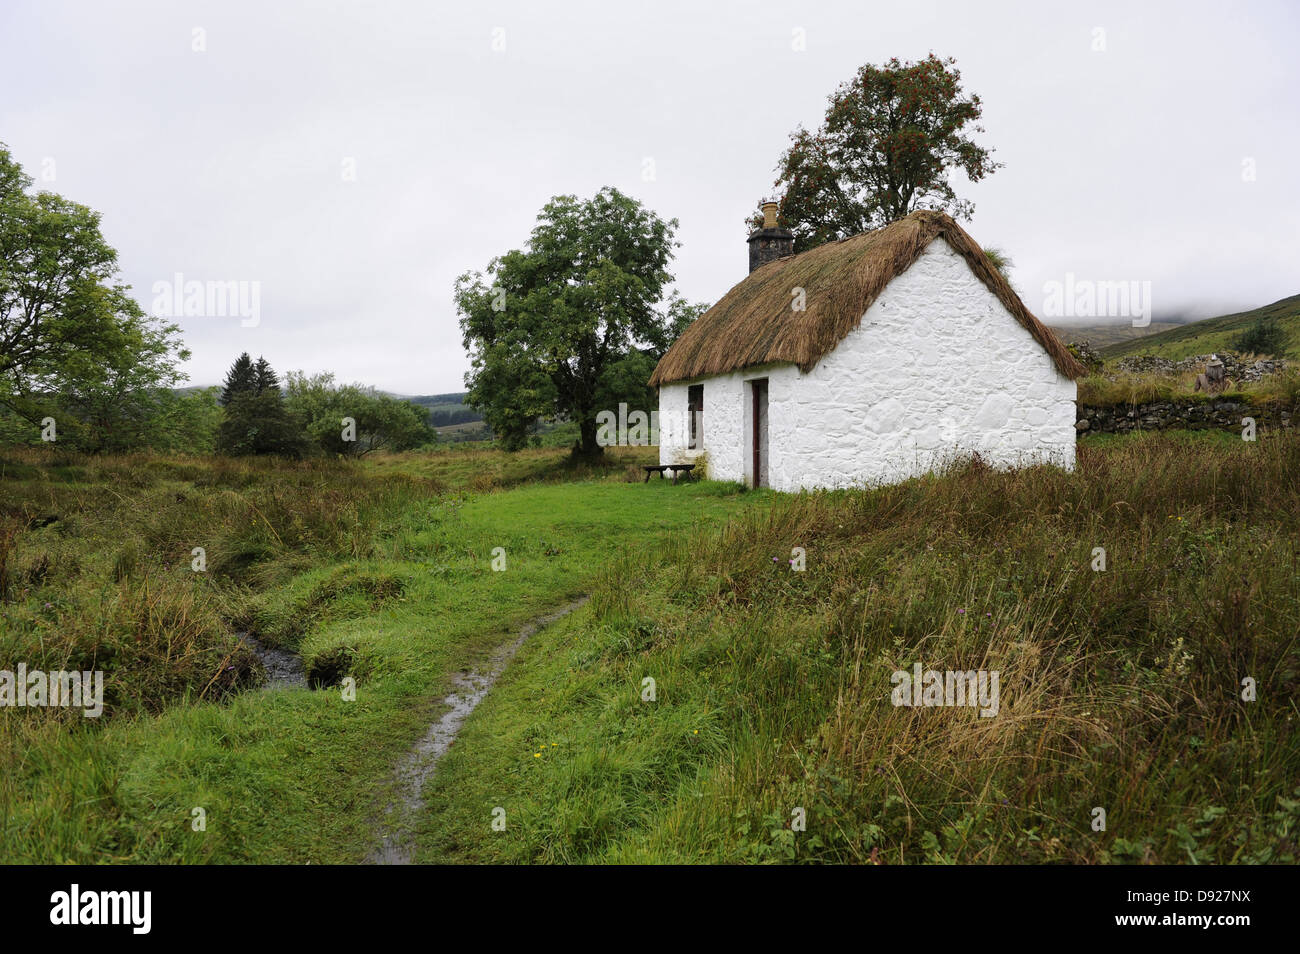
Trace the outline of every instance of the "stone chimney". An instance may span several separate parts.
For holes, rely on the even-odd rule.
[[[779,203],[774,199],[766,199],[761,206],[764,217],[763,227],[755,231],[748,237],[749,253],[749,269],[751,273],[760,266],[774,260],[793,254],[793,233],[789,230],[778,227],[777,222]]]

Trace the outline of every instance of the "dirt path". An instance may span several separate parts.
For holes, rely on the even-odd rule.
[[[422,803],[423,786],[432,776],[439,760],[452,744],[465,720],[483,699],[524,642],[539,630],[576,610],[587,602],[587,596],[533,620],[522,629],[516,638],[496,652],[486,672],[461,673],[455,680],[457,690],[443,700],[450,708],[415,746],[395,772],[397,793],[382,823],[379,843],[364,860],[368,864],[412,864],[414,855],[414,826]]]

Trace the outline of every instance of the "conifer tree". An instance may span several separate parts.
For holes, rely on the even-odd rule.
[[[246,351],[238,357],[226,375],[219,403],[223,406],[229,405],[239,394],[256,393],[256,371],[249,356]]]
[[[221,402],[225,408],[224,419],[218,430],[217,447],[221,453],[236,456],[255,454],[274,454],[292,457],[302,456],[307,446],[302,424],[285,406],[276,374],[262,356],[254,363],[245,352],[237,359],[227,376]]]
[[[260,394],[269,390],[279,391],[278,377],[264,357],[260,356],[254,368],[254,379],[256,393]]]

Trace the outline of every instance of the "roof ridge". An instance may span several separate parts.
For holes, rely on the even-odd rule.
[[[921,209],[875,230],[845,237],[760,266],[735,285],[682,333],[659,362],[648,383],[654,387],[675,381],[727,373],[758,364],[795,363],[806,373],[852,331],[889,282],[909,268],[932,241],[941,236],[1051,357],[1061,374],[1073,379],[1087,372],[1046,325],[1034,316],[976,242],[951,216],[939,210]],[[784,320],[793,288],[804,288],[806,307],[798,323]],[[835,248],[852,239],[863,239],[860,254],[847,254]],[[769,287],[777,273],[786,276],[780,289]],[[814,298],[810,289],[821,282],[824,289]]]

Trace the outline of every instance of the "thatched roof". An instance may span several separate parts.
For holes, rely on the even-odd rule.
[[[975,241],[948,215],[933,211],[919,211],[880,229],[825,244],[809,251],[770,262],[754,270],[684,331],[658,364],[648,384],[654,386],[772,363],[795,363],[806,373],[858,325],[865,313],[892,279],[907,270],[935,238],[941,237],[967,261],[973,271],[1052,358],[1062,374],[1074,380],[1087,372],[1049,329],[1032,314]],[[792,288],[805,289],[806,311],[792,310]]]

